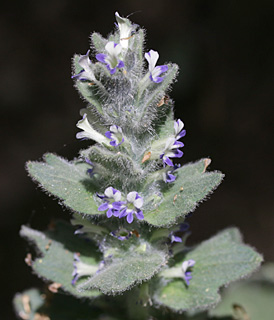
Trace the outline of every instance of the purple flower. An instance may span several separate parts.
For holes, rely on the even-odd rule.
[[[179,119],[176,121],[174,121],[174,137],[171,137],[167,139],[164,151],[163,152],[160,156],[161,159],[163,159],[164,166],[167,165],[172,167],[174,166],[172,160],[169,158],[179,158],[183,156],[183,152],[178,149],[184,146],[184,143],[178,140],[186,135],[186,130],[182,130],[184,126],[184,123]],[[172,182],[174,181],[176,177],[172,176],[172,172],[169,172],[167,177],[166,178],[165,182]]]
[[[111,139],[110,144],[112,146],[116,147],[120,145],[124,142],[124,139],[122,135],[122,130],[119,126],[115,125],[113,125],[110,127],[110,131],[107,131],[105,134],[106,137],[110,139]]]
[[[132,32],[136,27],[134,25],[132,26],[128,19],[124,18],[121,17],[118,12],[115,12],[115,15],[117,22],[120,34],[120,43],[123,49],[127,50],[128,48],[128,43],[131,36]]]
[[[184,232],[188,230],[189,228],[189,223],[185,222],[184,222],[180,224],[179,232],[180,230],[180,232]]]
[[[127,230],[123,228],[121,229],[119,229],[111,232],[111,235],[118,239],[122,241],[127,240],[131,237],[132,233]]]
[[[180,164],[176,165],[175,163],[174,166],[169,169],[166,170],[163,174],[163,179],[165,182],[166,183],[170,183],[175,181],[176,177],[176,176],[172,174],[176,169],[180,168]]]
[[[187,223],[181,223],[180,226],[180,228],[176,230],[172,230],[169,235],[169,237],[171,241],[171,243],[176,242],[181,242],[183,241],[181,237],[174,235],[178,232],[184,232],[188,230],[189,228],[189,224]]]
[[[179,148],[184,146],[185,145],[181,142],[176,140],[176,138],[168,138],[166,142],[165,148],[163,152],[160,156],[160,157],[163,161],[164,165],[172,166],[172,167],[174,166],[172,160],[169,158],[179,158],[183,156],[183,153]]]
[[[117,44],[112,41],[111,41],[106,44],[105,49],[107,53],[108,54],[105,54],[101,53],[96,55],[96,59],[101,62],[106,64],[108,69],[112,75],[116,72],[116,68],[120,68],[124,67],[124,62],[120,59],[122,48],[121,44]]]
[[[119,211],[124,203],[125,202],[120,201],[121,199],[121,192],[111,187],[107,187],[104,193],[106,195],[102,196],[101,196],[97,194],[97,196],[105,201],[105,203],[101,204],[98,209],[98,211],[106,211],[107,209],[107,217],[110,218],[113,214],[113,216],[118,217],[119,215]]]
[[[85,276],[89,276],[93,275],[97,272],[98,268],[99,267],[95,266],[89,265],[81,261],[78,254],[76,253],[74,253],[73,270],[72,274],[73,280],[72,278],[71,284],[74,286],[79,278]]]
[[[148,62],[149,66],[150,77],[151,81],[156,82],[154,83],[159,83],[163,81],[163,77],[159,77],[162,73],[167,71],[168,70],[168,66],[166,65],[156,66],[156,64],[159,58],[159,55],[157,51],[151,50],[147,53],[145,53],[145,57]]]
[[[106,145],[108,142],[108,141],[105,136],[95,130],[91,125],[88,120],[87,114],[84,114],[82,119],[76,124],[77,127],[83,130],[83,131],[77,133],[76,136],[77,139],[91,139],[101,144],[105,143]]]
[[[144,217],[143,212],[139,209],[142,207],[143,203],[143,198],[139,196],[137,192],[135,191],[131,191],[133,192],[128,193],[127,198],[127,202],[123,207],[119,216],[119,218],[121,218],[127,216],[127,221],[128,223],[132,223],[133,221],[133,214],[135,214],[137,218],[137,219],[141,220],[145,218]]]
[[[175,139],[178,140],[186,135],[186,130],[182,130],[184,126],[184,123],[179,119],[176,121],[174,121],[174,125]]]
[[[182,239],[179,237],[174,235],[174,231],[172,231],[169,236],[171,241],[171,243],[176,242],[182,242]]]
[[[72,78],[83,81],[87,80],[92,81],[96,80],[95,79],[95,76],[92,70],[92,64],[89,58],[89,54],[90,50],[88,50],[86,55],[81,55],[79,59],[78,64],[84,69],[77,74],[72,76],[71,78]]]
[[[184,261],[182,264],[183,278],[185,281],[187,285],[188,286],[189,286],[189,282],[192,278],[191,271],[187,271],[188,269],[193,267],[194,266],[196,262],[195,261],[190,259],[191,260]]]
[[[86,170],[88,171],[86,171],[89,176],[92,177],[93,177],[94,173],[94,164],[87,158],[85,158],[85,162],[91,166],[92,167]]]

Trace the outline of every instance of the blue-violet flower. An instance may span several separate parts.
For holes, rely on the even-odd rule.
[[[179,164],[174,164],[174,166],[168,169],[164,172],[163,173],[163,179],[165,183],[170,183],[175,181],[176,177],[173,173],[176,169],[180,168],[181,165]]]
[[[184,146],[185,145],[181,142],[176,140],[176,138],[168,138],[166,142],[165,148],[163,152],[160,156],[160,157],[163,161],[164,165],[173,166],[174,166],[172,160],[169,158],[179,158],[183,156],[183,153],[179,148]]]
[[[169,235],[169,237],[171,241],[171,243],[176,242],[180,242],[180,243],[184,240],[181,237],[174,235],[178,232],[182,232],[180,233],[187,231],[189,228],[189,224],[185,222],[183,223],[181,223],[179,229],[172,230]]]
[[[131,237],[132,233],[127,230],[123,228],[121,229],[119,229],[111,232],[111,235],[118,239],[122,241],[127,240]]]
[[[159,58],[159,55],[157,51],[151,50],[147,53],[145,53],[145,57],[148,62],[149,66],[150,77],[151,81],[156,82],[154,83],[159,83],[163,81],[163,77],[159,77],[162,73],[167,71],[168,70],[168,66],[166,65],[156,66],[156,64]]]
[[[184,126],[184,123],[179,119],[176,121],[174,121],[174,125],[175,139],[178,140],[186,135],[186,130],[182,130]]]
[[[91,139],[101,144],[103,143],[107,144],[108,143],[108,139],[104,136],[92,128],[92,127],[87,118],[87,114],[84,114],[82,119],[76,124],[77,127],[83,130],[82,132],[78,132],[76,135],[76,138],[79,139]]]
[[[110,127],[110,131],[107,131],[105,134],[106,137],[110,139],[111,139],[110,144],[112,146],[116,147],[120,145],[124,142],[124,139],[122,135],[122,130],[119,126],[115,125],[113,125]]]
[[[127,216],[127,221],[128,223],[132,223],[133,221],[133,214],[135,214],[137,218],[137,219],[141,220],[145,218],[144,217],[143,212],[139,209],[142,207],[143,203],[143,198],[139,196],[137,192],[135,191],[131,191],[133,192],[128,193],[127,197],[127,201],[126,205],[124,205],[119,216],[119,218],[121,218]]]
[[[72,78],[83,81],[87,80],[92,81],[96,80],[95,77],[95,76],[92,70],[92,64],[89,58],[89,54],[90,50],[88,50],[86,55],[81,55],[78,61],[78,64],[84,69],[77,74],[72,76],[71,78]]]
[[[120,59],[122,48],[122,46],[112,41],[111,41],[106,44],[105,49],[107,53],[108,54],[104,54],[102,53],[96,55],[96,59],[101,62],[106,64],[108,69],[112,75],[116,72],[116,68],[120,68],[124,67],[124,62]]]
[[[176,232],[172,231],[169,235],[171,242],[171,243],[178,242],[182,242],[182,241],[181,237],[177,236],[174,234]]]
[[[107,217],[110,218],[113,214],[113,216],[118,217],[119,215],[119,211],[124,203],[125,202],[120,201],[121,199],[121,192],[111,187],[109,187],[105,189],[104,196],[101,196],[97,194],[97,196],[105,201],[105,203],[101,204],[98,209],[98,211],[106,211],[107,209]]]
[[[118,12],[115,12],[116,19],[118,24],[119,32],[120,30],[120,43],[123,49],[127,49],[128,47],[128,42],[132,32],[135,28],[136,27],[132,26],[128,19],[124,18],[121,17]]]
[[[92,178],[94,175],[94,164],[87,158],[85,158],[85,162],[91,166],[92,167],[86,170],[88,171],[86,171],[88,175]]]
[[[171,137],[167,139],[164,151],[163,152],[160,156],[160,158],[164,160],[163,161],[164,165],[173,166],[174,166],[172,160],[169,158],[179,158],[183,156],[183,152],[178,149],[184,146],[184,143],[178,140],[186,135],[186,130],[183,130],[184,124],[179,118],[177,121],[174,121],[174,137]],[[165,178],[172,181],[165,181],[168,182],[172,182],[175,180],[173,174],[172,176],[172,172],[167,173],[170,176]]]
[[[80,277],[93,275],[97,272],[98,268],[99,267],[95,266],[89,265],[81,261],[78,254],[76,253],[74,253],[74,258],[73,267],[74,269],[72,273],[73,278],[71,282],[72,285],[75,285],[77,281]]]
[[[194,260],[190,259],[191,260],[184,261],[182,264],[183,278],[185,281],[187,285],[188,286],[189,286],[189,282],[192,278],[191,271],[186,271],[190,268],[194,266],[196,262]]]

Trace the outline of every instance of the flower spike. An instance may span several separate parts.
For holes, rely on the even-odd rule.
[[[145,53],[145,57],[148,62],[149,66],[150,77],[151,81],[156,82],[154,83],[159,83],[163,81],[163,77],[159,77],[162,73],[167,71],[168,70],[168,66],[166,65],[156,66],[156,64],[159,58],[159,55],[157,51],[151,50],[147,53]]]

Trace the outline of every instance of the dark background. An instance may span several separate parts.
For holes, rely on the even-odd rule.
[[[137,11],[130,19],[147,29],[147,51],[151,48],[160,52],[160,64],[171,60],[179,65],[180,73],[171,95],[175,102],[176,116],[184,121],[187,130],[183,161],[188,162],[207,156],[213,159],[210,169],[219,169],[226,174],[225,180],[208,202],[201,204],[190,220],[192,232],[192,243],[208,238],[219,230],[228,226],[239,226],[246,241],[264,254],[265,260],[274,262],[274,249],[273,236],[274,228],[272,180],[273,176],[273,142],[274,64],[274,5],[272,0],[250,1],[213,1],[191,0],[171,1],[155,0],[85,1],[56,0],[34,1],[10,1],[2,6],[0,15],[1,55],[1,72],[0,81],[2,145],[1,166],[1,253],[0,257],[1,271],[1,319],[14,319],[11,306],[11,299],[16,292],[41,283],[25,264],[23,260],[30,247],[18,236],[21,223],[43,228],[52,217],[68,218],[68,212],[63,212],[56,201],[43,194],[27,176],[23,166],[27,160],[38,160],[47,151],[55,152],[72,160],[83,144],[75,139],[77,129],[75,125],[80,118],[79,111],[84,105],[72,85],[70,65],[74,53],[85,54],[88,48],[90,31],[98,31],[105,37],[113,28],[115,10],[124,16]]]

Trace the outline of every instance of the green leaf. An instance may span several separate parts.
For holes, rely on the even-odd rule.
[[[217,317],[230,316],[235,316],[236,314],[241,312],[250,318],[240,318],[240,320],[248,319],[271,320],[273,319],[274,309],[273,305],[274,297],[274,264],[267,264],[261,268],[261,270],[249,279],[238,282],[228,287],[222,294],[222,300],[218,306],[214,309],[210,310],[209,315]]]
[[[168,66],[169,68],[164,77],[163,81],[160,83],[153,83],[149,78],[149,72],[140,82],[140,87],[137,93],[136,98],[136,104],[139,109],[139,115],[137,119],[139,126],[143,130],[147,130],[147,127],[150,127],[157,116],[159,112],[157,105],[164,96],[166,92],[176,77],[178,70],[178,66],[175,64],[169,64]]]
[[[157,128],[156,130],[158,137],[156,137],[160,140],[165,138],[169,136],[173,136],[174,132],[174,114],[173,109],[171,109],[167,112],[166,117],[164,123]]]
[[[96,297],[101,294],[95,290],[91,290],[79,293],[71,283],[73,269],[74,253],[79,252],[82,261],[90,265],[98,266],[100,261],[97,250],[92,243],[85,241],[85,240],[74,235],[74,230],[72,226],[64,222],[57,222],[55,230],[51,231],[42,232],[23,226],[20,232],[21,236],[34,243],[41,256],[35,259],[32,263],[33,270],[40,276],[52,282],[60,283],[64,291],[68,292],[77,297],[87,297],[91,298]],[[81,277],[76,283],[81,283],[84,281]]]
[[[108,94],[106,90],[100,81],[96,80],[92,81],[84,81],[76,80],[75,82],[75,86],[82,97],[93,106],[94,109],[103,117],[104,113],[101,102],[103,100],[98,97],[101,96],[108,97]],[[79,72],[83,70],[83,69],[78,63],[81,55],[80,55],[75,54],[73,60],[73,68],[74,74],[78,74]],[[102,68],[101,64],[95,63],[97,64],[92,64],[90,67],[95,75],[95,78],[100,79],[100,72]]]
[[[69,162],[62,158],[50,153],[44,155],[44,162],[28,162],[26,167],[31,177],[40,184],[41,187],[53,195],[63,200],[64,205],[68,207],[74,211],[79,213],[93,215],[101,214],[103,213],[98,211],[98,207],[93,197],[93,196],[96,191],[92,183],[92,178],[91,180],[85,172],[91,167],[87,164],[82,162],[76,161]]]
[[[159,271],[162,266],[166,263],[166,252],[158,250],[152,247],[145,241],[140,241],[138,245],[131,246],[128,250],[119,250],[119,255],[113,258],[112,262],[92,277],[86,282],[78,286],[78,290],[85,292],[85,290],[89,290],[92,288],[98,289],[106,294],[115,294],[120,293],[131,288],[132,286],[148,280]]]
[[[115,186],[123,189],[126,188],[131,188],[135,189],[138,182],[140,182],[141,176],[141,169],[137,168],[135,164],[129,156],[124,153],[120,152],[112,152],[104,148],[97,146],[93,146],[87,150],[82,151],[81,155],[90,159],[92,162],[97,163],[102,166],[98,172],[99,176],[104,177],[100,183],[99,188],[103,186],[105,187],[111,184],[115,183]]]
[[[27,319],[31,320],[34,319],[35,315],[42,306],[43,306],[44,302],[43,296],[41,294],[37,289],[31,289],[27,290],[22,293],[17,293],[14,298],[13,303],[16,315],[21,319]]]
[[[205,199],[208,195],[214,191],[221,182],[224,176],[223,174],[217,171],[211,172],[207,172],[205,171],[211,159],[202,159],[197,162],[188,164],[177,170],[177,178],[170,188],[168,185],[165,190],[162,191],[163,195],[163,200],[155,209],[145,213],[145,220],[150,224],[160,227],[165,226],[169,226],[175,223],[176,219],[184,217],[189,213],[195,210],[199,202]]]
[[[119,316],[121,312],[120,308],[115,307],[114,303],[104,302],[99,299],[92,301],[92,306],[89,300],[79,299],[75,299],[74,297],[62,294],[48,294],[48,292],[42,292],[36,288],[24,291],[23,293],[17,293],[13,300],[13,302],[16,314],[20,319],[37,320],[74,320],[78,319],[93,320],[102,320],[102,314],[104,314],[104,320],[122,320]],[[122,319],[126,319],[124,316]]]
[[[98,53],[102,53],[105,49],[105,46],[107,42],[107,39],[103,38],[99,33],[95,32],[91,34],[91,37],[90,37],[94,47]]]
[[[148,106],[152,105],[159,102],[159,100],[163,97],[165,93],[176,77],[178,72],[178,66],[175,64],[168,64],[168,71],[165,73],[163,81],[160,83],[153,83],[152,85],[152,89],[148,91],[144,99],[143,103],[145,104],[144,109],[146,110]]]
[[[249,246],[242,244],[239,233],[235,227],[224,231],[204,242],[191,251],[187,253],[181,261],[175,264],[174,268],[181,268],[182,262],[191,259],[197,261],[192,270],[192,279],[188,288],[182,278],[177,278],[170,281],[164,280],[160,282],[159,286],[154,295],[154,301],[158,304],[166,306],[175,311],[196,310],[194,309],[205,310],[211,308],[220,301],[219,288],[243,277],[247,276],[258,268],[262,261],[262,257]]]
[[[133,39],[132,50],[133,52],[137,52],[137,55],[136,55],[138,59],[136,62],[136,66],[142,65],[143,63],[143,59],[144,55],[143,53],[144,35],[144,31],[145,30],[141,29],[133,35]],[[142,68],[138,68],[140,69]],[[139,70],[141,71],[143,70]]]

